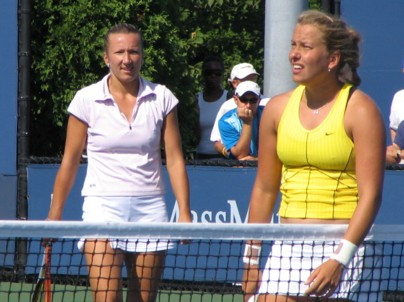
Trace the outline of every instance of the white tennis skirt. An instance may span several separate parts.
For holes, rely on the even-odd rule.
[[[303,296],[308,287],[305,282],[313,271],[315,269],[329,258],[339,243],[332,241],[323,242],[303,241],[275,241],[271,251],[263,273],[261,285],[259,289],[259,294],[269,294],[291,296]],[[361,301],[365,302],[374,301],[381,301],[382,292],[380,286],[382,271],[382,247],[374,244],[370,244],[365,246],[360,246],[356,254],[347,269],[345,269],[339,286],[330,298],[342,298],[349,299],[353,301]]]
[[[168,222],[168,218],[164,196],[158,195],[156,196],[126,197],[105,197],[93,196],[84,198],[82,219],[86,222],[134,222],[145,223]],[[144,239],[120,239],[108,238],[110,244],[113,249],[120,249],[129,252],[155,252],[169,249],[174,247],[174,243],[156,238]],[[78,248],[82,251],[84,246],[85,238],[81,238],[78,244]]]

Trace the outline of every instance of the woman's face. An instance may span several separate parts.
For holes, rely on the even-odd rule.
[[[104,60],[106,64],[109,64],[111,74],[119,80],[127,83],[132,82],[138,79],[143,60],[143,54],[142,43],[140,34],[134,33],[114,33],[109,35],[108,42],[108,48],[104,54]]]
[[[289,54],[289,59],[292,69],[293,80],[298,83],[306,85],[315,82],[317,80],[323,80],[323,76],[328,75],[328,69],[330,66],[330,56],[323,41],[323,34],[315,25],[297,25],[295,29],[291,43],[291,48]]]

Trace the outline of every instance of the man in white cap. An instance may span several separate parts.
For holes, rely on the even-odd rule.
[[[216,151],[221,154],[225,157],[229,157],[229,153],[225,151],[222,141],[219,129],[218,123],[221,117],[227,112],[232,109],[236,108],[236,103],[234,98],[232,97],[222,104],[217,114],[212,130],[211,134],[210,139],[214,143]],[[251,81],[256,82],[259,75],[251,63],[241,63],[236,65],[232,69],[230,76],[228,80],[235,90],[239,84],[244,81]],[[269,99],[261,96],[260,106],[261,105],[265,106]]]
[[[225,113],[219,120],[219,129],[223,145],[224,145],[223,154],[225,150],[231,159],[246,160],[256,160],[258,155],[258,136],[259,124],[264,106],[260,105],[260,88],[258,84],[252,81],[244,81],[237,86],[234,97],[236,108]]]
[[[248,80],[256,82],[258,74],[252,64],[248,63],[241,63],[236,65],[232,68],[232,70],[230,76],[228,80],[232,85],[235,89],[237,86],[237,84],[244,80]]]

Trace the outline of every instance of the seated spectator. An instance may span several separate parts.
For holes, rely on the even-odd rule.
[[[395,93],[391,104],[389,120],[390,133],[392,145],[388,146],[386,150],[386,163],[391,164],[399,163],[403,163],[403,162],[397,152],[401,152],[397,145],[394,144],[396,135],[400,124],[404,119],[404,90],[400,90]],[[403,71],[404,73],[404,68]]]
[[[225,149],[223,149],[224,146],[221,139],[218,123],[221,117],[228,111],[237,108],[236,103],[232,94],[230,98],[226,102],[225,101],[217,112],[216,118],[211,132],[210,139],[214,143],[216,151],[226,157],[230,155],[227,153],[222,154]],[[228,80],[235,90],[239,84],[244,81],[251,81],[256,82],[259,75],[255,69],[252,64],[246,63],[242,63],[235,65],[232,69],[230,77]],[[260,98],[261,100],[259,104],[265,106],[269,99],[262,96]]]
[[[252,81],[244,81],[237,86],[234,97],[236,108],[233,109],[225,113],[219,120],[219,129],[223,145],[224,145],[223,154],[229,154],[229,159],[248,160],[256,160],[258,153],[258,137],[259,123],[264,106],[260,106],[260,88],[258,84]]]
[[[391,104],[389,120],[390,133],[391,137],[391,141],[394,142],[394,139],[399,125],[404,119],[404,89],[400,90],[395,93]]]
[[[387,147],[386,156],[386,162],[390,164],[401,163],[404,158],[404,152],[401,151],[404,149],[404,121],[401,121],[401,122],[395,132],[393,144]]]
[[[227,99],[227,90],[223,89],[223,82],[224,66],[222,60],[218,56],[210,55],[204,59],[202,66],[202,76],[203,90],[197,94],[199,133],[199,142],[196,148],[196,158],[200,159],[217,158],[221,156],[215,151],[214,143],[210,141],[210,136],[214,123],[216,114],[221,106]]]

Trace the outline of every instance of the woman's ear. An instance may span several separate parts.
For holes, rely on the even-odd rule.
[[[329,70],[333,69],[339,65],[340,63],[340,61],[341,55],[339,51],[336,51],[329,56],[329,61],[328,68]]]
[[[110,67],[109,60],[107,55],[104,51],[104,62],[108,68]]]

